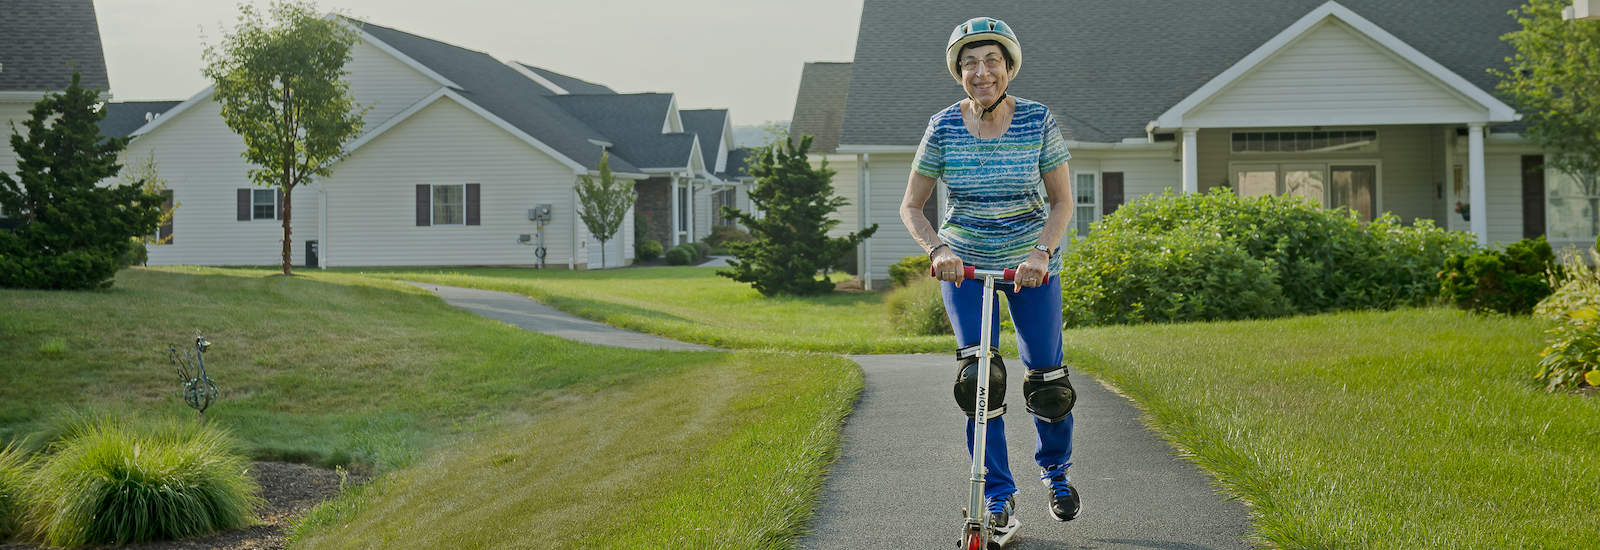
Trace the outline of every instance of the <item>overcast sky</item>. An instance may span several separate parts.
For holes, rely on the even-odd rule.
[[[498,59],[519,61],[608,86],[620,92],[675,92],[680,108],[728,108],[736,126],[791,118],[803,63],[810,61],[851,61],[863,0],[504,0],[320,0],[315,4],[322,12],[338,11],[376,24],[487,53]],[[185,99],[209,85],[201,73],[203,48],[235,24],[238,2],[226,0],[96,0],[95,5],[115,100]]]

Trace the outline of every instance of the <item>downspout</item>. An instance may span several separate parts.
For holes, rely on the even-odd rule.
[[[319,197],[321,201],[319,227],[319,243],[318,245],[319,265],[320,270],[327,270],[329,261],[328,216],[329,202],[326,185],[319,185]]]
[[[577,181],[576,176],[570,192],[570,199],[573,206],[571,220],[569,221],[570,229],[570,236],[569,259],[568,265],[569,271],[576,271],[575,262],[577,246],[577,220],[578,216]]]
[[[860,162],[858,169],[861,188],[860,192],[861,204],[858,209],[862,212],[861,216],[862,220],[858,230],[864,229],[870,220],[870,154],[864,153],[858,155]],[[864,288],[869,291],[873,290],[871,264],[872,266],[871,239],[870,237],[861,242],[863,260],[860,265]]]

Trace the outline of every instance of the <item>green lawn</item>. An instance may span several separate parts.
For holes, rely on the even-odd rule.
[[[1068,361],[1121,389],[1149,413],[1153,424],[1198,464],[1218,474],[1225,486],[1251,503],[1260,535],[1273,545],[1289,548],[1600,548],[1600,525],[1595,509],[1600,483],[1600,399],[1569,394],[1546,394],[1532,381],[1545,323],[1526,317],[1477,316],[1443,308],[1390,312],[1347,313],[1267,321],[1122,327],[1067,331]]]
[[[384,491],[441,470],[468,477],[501,471],[473,460],[505,454],[509,463],[545,464],[585,457],[569,452],[591,444],[593,452],[624,440],[636,461],[587,461],[577,472],[620,488],[592,501],[607,510],[634,509],[641,491],[696,503],[728,497],[732,489],[750,505],[733,530],[699,540],[771,543],[795,532],[813,500],[824,465],[835,450],[839,422],[861,385],[859,373],[844,359],[780,353],[638,351],[585,345],[513,328],[446,305],[430,293],[399,283],[344,274],[314,273],[287,279],[264,269],[125,269],[109,292],[0,291],[0,349],[8,350],[6,368],[0,370],[0,442],[30,434],[48,434],[75,410],[130,416],[192,415],[177,395],[177,381],[164,356],[167,343],[185,345],[201,329],[213,345],[206,366],[224,393],[207,417],[237,434],[253,456],[370,468],[385,474],[370,488],[337,500],[316,516],[340,522],[307,524],[300,535],[312,542],[324,528],[401,518],[370,516],[406,494]],[[495,490],[518,494],[545,495],[544,479],[531,469],[525,476],[496,476]],[[660,520],[615,526],[619,540],[646,540],[666,529],[696,529]],[[718,448],[742,452],[749,446],[761,447],[760,460],[745,468],[724,467]],[[746,394],[688,402],[683,396],[721,381]],[[476,493],[456,493],[439,507],[482,505]],[[613,401],[632,414],[593,417],[591,407]],[[563,425],[582,428],[562,447],[549,438]],[[659,475],[685,464],[702,465],[690,475]]]
[[[1249,500],[1260,537],[1274,545],[1293,548],[1402,547],[1600,547],[1594,504],[1600,485],[1600,398],[1542,392],[1532,378],[1546,323],[1529,317],[1477,316],[1449,309],[1413,309],[1390,312],[1355,312],[1264,321],[1128,326],[1067,331],[1068,362],[1118,387],[1149,413],[1149,421],[1196,462],[1216,473],[1228,490]],[[925,349],[919,341],[873,335],[882,313],[879,298],[860,295],[766,301],[706,268],[620,270],[579,274],[477,269],[451,275],[385,275],[525,293],[579,314],[677,338],[696,331],[687,318],[739,335],[729,338],[754,347],[815,346],[832,328],[805,326],[820,318],[851,330],[849,349],[946,351],[938,338]]]
[[[649,267],[580,272],[503,268],[470,268],[428,272],[397,269],[365,273],[373,276],[506,291],[529,296],[560,310],[615,326],[726,349],[774,349],[844,353],[953,352],[954,340],[951,336],[906,336],[895,334],[886,317],[882,293],[842,293],[806,298],[782,297],[764,298],[747,284],[715,275],[716,268],[684,267]],[[1014,353],[1015,338],[1008,332],[998,339],[1008,353]]]

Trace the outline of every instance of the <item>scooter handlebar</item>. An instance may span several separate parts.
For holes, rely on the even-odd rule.
[[[992,270],[978,269],[970,265],[963,266],[964,278],[969,280],[984,277],[997,277],[1006,282],[1014,282],[1016,274],[1016,269],[1012,268],[1001,270]],[[1050,283],[1050,274],[1046,273],[1043,278],[1041,285]],[[937,272],[930,266],[930,276],[937,278]]]

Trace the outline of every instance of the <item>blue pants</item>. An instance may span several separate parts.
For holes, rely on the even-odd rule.
[[[1029,371],[1052,367],[1062,364],[1062,303],[1059,276],[1052,276],[1049,284],[1018,290],[997,280],[994,289],[1005,292],[1022,362]],[[969,280],[958,287],[950,282],[942,282],[943,299],[960,348],[979,344],[981,336],[979,320],[982,315],[983,285],[981,280]],[[1015,492],[1016,486],[1010,471],[1002,416],[987,421],[985,494],[989,499],[1004,498]],[[1073,415],[1069,415],[1059,423],[1048,423],[1030,415],[1037,430],[1035,461],[1042,469],[1069,463],[1072,449]],[[999,306],[997,298],[990,320],[992,345],[998,346],[999,326]],[[973,420],[966,420],[966,443],[970,458],[973,442]],[[1027,414],[1021,403],[1006,407]],[[1020,383],[1017,378],[1008,377],[1014,383]]]

